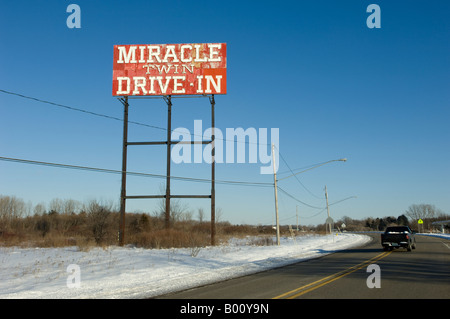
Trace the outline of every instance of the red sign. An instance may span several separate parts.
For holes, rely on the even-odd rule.
[[[113,96],[148,96],[181,95],[226,94],[226,43],[205,43],[201,44],[171,44],[129,45],[114,45],[113,78]]]

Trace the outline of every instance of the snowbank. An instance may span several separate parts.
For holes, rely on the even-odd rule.
[[[340,250],[358,246],[370,241],[370,237],[360,234],[341,233],[337,235],[317,236],[312,235],[293,238],[282,238],[281,246],[255,246],[248,243],[252,240],[233,240],[225,245],[196,249],[163,249],[159,250],[125,247],[94,248],[88,251],[80,251],[77,247],[55,248],[0,248],[0,298],[60,298],[64,299],[77,298],[146,298],[257,272],[324,255]]]
[[[450,234],[434,233],[418,233],[418,235],[420,235],[434,237],[442,238],[450,240]]]

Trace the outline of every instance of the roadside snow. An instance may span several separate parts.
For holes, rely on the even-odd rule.
[[[450,234],[433,233],[419,233],[419,235],[421,235],[433,237],[437,237],[446,239],[450,240]]]
[[[233,240],[224,245],[194,249],[149,249],[126,247],[93,248],[88,251],[80,251],[77,247],[55,248],[34,248],[0,247],[0,298],[6,299],[13,298],[23,299],[34,298],[64,299],[77,298],[147,298],[269,269],[308,259],[319,257],[336,251],[358,246],[370,242],[370,237],[360,234],[341,233],[336,235],[318,236],[310,235],[293,238],[282,238],[280,246],[253,246],[250,239]]]

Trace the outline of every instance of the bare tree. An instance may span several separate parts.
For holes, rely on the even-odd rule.
[[[170,219],[171,223],[184,219],[188,219],[192,217],[192,213],[188,211],[188,204],[182,204],[181,200],[175,199],[171,199],[170,204]],[[161,198],[158,203],[156,210],[152,213],[156,216],[164,218],[166,209],[166,198]],[[165,195],[165,189],[163,185],[160,185],[160,193]]]
[[[422,219],[433,218],[438,215],[442,215],[442,212],[433,205],[427,204],[413,204],[406,210],[405,215],[414,220]]]
[[[222,221],[223,213],[223,212],[222,208],[218,207],[217,206],[215,213],[215,220],[216,224]]]
[[[204,208],[199,208],[198,211],[197,215],[199,220],[199,223],[202,223],[204,219],[205,213],[203,209]]]
[[[45,203],[40,203],[36,205],[35,204],[34,211],[33,209],[35,215],[41,216],[42,215],[46,212],[46,208]]]
[[[69,199],[67,199],[63,201],[63,213],[66,214],[74,214],[79,212],[81,205],[81,203],[75,200]]]
[[[188,205],[186,204],[182,204],[178,199],[174,200],[172,199],[170,203],[170,218],[171,222],[174,222],[179,221],[183,219],[187,219],[191,217],[192,215],[193,214],[188,212]],[[155,211],[155,215],[160,216],[164,218],[165,214],[165,212],[166,202],[164,198],[159,201],[159,203],[156,213]]]
[[[64,209],[64,204],[62,200],[58,198],[55,198],[51,200],[49,204],[49,213],[53,213],[51,214],[58,213],[62,213]]]
[[[18,218],[23,217],[27,212],[28,208],[24,201],[14,196],[4,196],[0,195],[0,227],[7,228],[11,227],[11,222]]]

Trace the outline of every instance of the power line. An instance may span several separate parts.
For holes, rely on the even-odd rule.
[[[326,208],[323,209],[317,213],[313,215],[309,216],[302,216],[302,219],[307,219],[315,217],[323,213],[324,211],[325,213]]]
[[[330,204],[328,205],[330,206],[334,205],[346,200],[353,198],[357,198],[357,196],[351,196],[346,198],[345,198],[337,201]]]
[[[278,189],[286,195],[292,199],[309,207],[317,209],[326,209],[326,207],[319,207],[310,205],[302,201],[290,194],[285,191],[285,190],[278,186]],[[358,198],[355,196],[351,196],[334,202],[328,205],[329,206],[331,206],[352,198]]]
[[[0,89],[0,92],[31,100],[55,106],[60,107],[73,111],[75,111],[95,116],[113,120],[123,122],[123,119],[117,117],[95,112],[90,111],[75,107],[53,102],[13,92],[8,91],[6,90]],[[248,141],[228,140],[230,139],[220,138],[216,136],[215,139],[216,141],[221,140],[225,142],[241,143],[248,144],[254,144],[261,145],[270,146],[270,143],[264,144]],[[128,123],[132,124],[160,130],[167,131],[167,128],[162,127],[143,123],[134,121],[128,121]],[[203,135],[201,135],[190,133],[189,135],[192,137],[199,137],[203,138]],[[175,130],[171,130],[171,132],[178,132]],[[159,98],[158,96],[153,98]]]
[[[309,193],[314,197],[319,199],[323,199],[314,194],[298,179],[297,175],[295,175],[293,171],[290,167],[287,162],[284,158],[279,150],[278,150],[280,158],[281,158],[295,178],[302,187]]]
[[[0,161],[5,161],[28,164],[45,166],[79,170],[92,171],[104,173],[119,174],[124,173],[120,170],[117,170],[101,168],[73,165],[57,163],[37,161],[24,159],[5,157],[0,157]],[[243,186],[268,187],[273,187],[272,183],[255,182],[245,181],[219,180],[215,180],[216,183]],[[128,175],[144,177],[155,178],[166,178],[166,175],[137,172],[126,171],[125,173]],[[186,181],[198,182],[211,183],[211,179],[205,179],[188,177],[172,176],[170,177],[175,180]]]
[[[0,160],[14,162],[24,163],[28,164],[49,166],[62,168],[82,170],[93,171],[108,173],[121,174],[123,171],[100,168],[63,164],[46,162],[42,162],[22,159],[4,157],[0,157]],[[113,116],[94,112],[75,107],[49,101],[1,89],[0,92],[31,100],[42,103],[64,108],[70,110],[117,121],[123,122],[123,119]],[[219,184],[230,184],[240,186],[273,187],[273,183],[265,183],[242,181],[214,180]],[[127,171],[126,174],[136,176],[158,178],[167,178],[167,175],[162,175]],[[174,180],[178,180],[200,182],[210,183],[211,179],[203,179],[187,177],[171,176]],[[134,121],[128,121],[129,123],[154,129],[167,131],[166,128],[157,126]],[[276,187],[282,192],[293,199],[311,208],[322,209],[318,207],[308,204],[296,198],[279,187]],[[246,141],[230,140],[216,137],[215,140],[230,141],[234,143],[259,144],[254,142]],[[294,175],[300,185],[313,196],[320,199],[319,197],[315,195]],[[277,147],[277,150],[281,158],[293,175],[294,173],[285,159]],[[194,134],[189,134],[192,136],[197,136]],[[270,145],[268,142],[266,146]],[[174,133],[176,130],[172,130]]]
[[[55,106],[64,108],[70,110],[92,115],[109,119],[118,121],[123,122],[123,119],[116,117],[104,114],[94,112],[74,107],[53,102],[33,97],[28,96],[21,94],[0,89],[0,92],[32,100],[43,103],[49,104]],[[155,129],[166,130],[165,128],[133,121],[129,121],[129,124],[130,123]]]
[[[296,201],[312,208],[319,209],[321,209],[318,213],[310,216],[302,216],[302,218],[310,218],[315,217],[319,215],[324,212],[327,208],[328,207],[318,207],[312,206],[306,203],[305,203],[292,195],[288,193],[284,190],[278,186],[278,190],[279,190],[286,195],[292,199]],[[357,196],[351,196],[334,202],[328,205],[329,206],[331,206],[352,198],[357,198]]]
[[[292,199],[302,204],[311,208],[319,209],[323,209],[323,207],[319,207],[308,204],[302,201],[290,194],[285,191],[285,190],[278,186],[278,190],[279,190]]]

